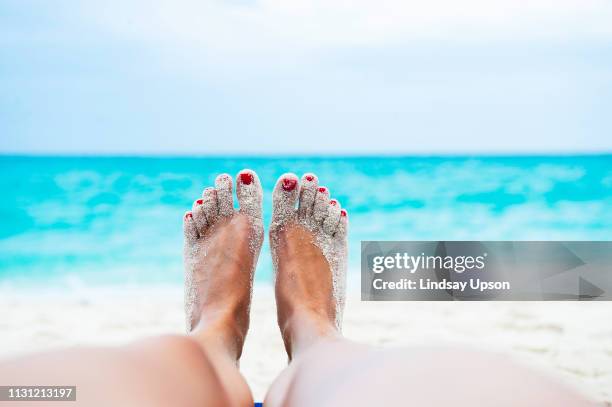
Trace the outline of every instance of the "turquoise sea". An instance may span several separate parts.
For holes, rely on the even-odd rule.
[[[182,283],[182,215],[219,172],[228,172],[234,176],[241,168],[252,168],[259,174],[265,189],[265,216],[268,223],[271,212],[271,190],[277,177],[286,172],[314,172],[348,211],[350,220],[350,266],[353,273],[358,272],[360,240],[610,240],[612,236],[612,155],[593,156],[499,157],[317,157],[281,158],[51,157],[0,156],[0,284],[35,285],[142,283]],[[266,242],[255,277],[260,281],[271,280],[271,262]]]

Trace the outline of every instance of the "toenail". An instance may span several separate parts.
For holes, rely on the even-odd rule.
[[[297,184],[297,180],[292,178],[284,178],[282,182],[282,188],[286,191],[290,191],[294,190]]]
[[[185,219],[193,218],[191,217],[193,216],[191,212],[189,212],[185,214]]]
[[[241,183],[245,185],[250,185],[253,181],[253,175],[250,173],[241,173],[240,176]]]
[[[347,215],[347,211],[345,209],[341,209],[341,216],[346,217]]]
[[[318,191],[322,193],[326,192],[326,188],[324,187],[320,187],[319,186]]]
[[[330,204],[335,206],[338,203],[337,200],[332,199],[332,200],[329,201]]]
[[[312,175],[308,175],[304,178],[308,181],[313,181],[314,177]]]
[[[195,202],[199,205],[203,204],[203,199],[199,199]]]

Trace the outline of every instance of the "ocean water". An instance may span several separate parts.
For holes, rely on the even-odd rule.
[[[350,273],[358,273],[360,240],[610,240],[612,236],[612,155],[595,156],[531,157],[451,157],[234,158],[28,157],[0,156],[0,284],[37,285],[143,283],[182,283],[182,214],[221,171],[234,175],[242,168],[255,169],[264,184],[265,219],[268,224],[271,213],[271,190],[276,179],[284,172],[314,172],[348,211],[350,222]],[[258,281],[270,281],[273,274],[267,237],[255,276]]]

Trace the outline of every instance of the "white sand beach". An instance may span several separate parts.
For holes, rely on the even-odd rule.
[[[606,405],[612,405],[612,325],[608,323],[612,314],[612,302],[455,302],[451,303],[409,302],[384,303],[362,302],[356,296],[349,296],[345,313],[344,334],[351,339],[378,346],[391,347],[409,345],[459,344],[502,352],[556,375],[581,391]],[[142,288],[132,287],[76,288],[70,293],[0,288],[0,307],[3,311],[0,321],[0,357],[9,357],[26,353],[81,344],[110,345],[119,344],[152,335],[183,332],[182,287],[147,286]],[[264,284],[255,289],[251,315],[251,326],[240,366],[253,391],[256,400],[262,400],[269,385],[287,362],[276,322],[273,288]]]

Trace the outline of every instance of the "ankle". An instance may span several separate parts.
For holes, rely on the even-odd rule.
[[[291,360],[304,351],[322,340],[341,337],[341,334],[333,322],[328,318],[318,313],[307,310],[300,310],[293,313],[280,327],[285,346],[289,359]]]
[[[232,312],[221,312],[211,313],[209,312],[201,316],[191,333],[204,347],[225,353],[230,358],[235,361],[239,360],[242,350],[248,328],[248,317],[244,322],[242,317],[238,317]]]

